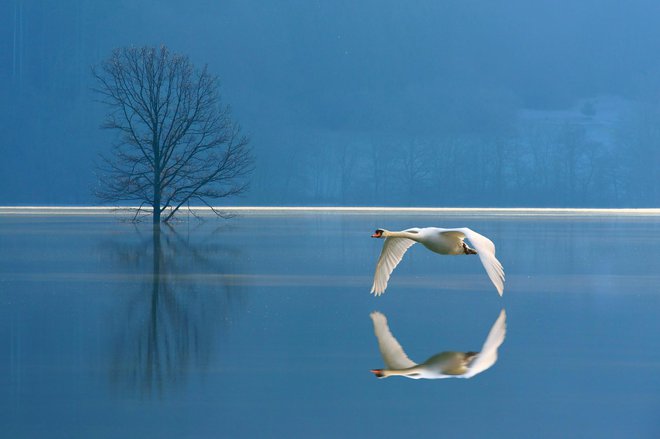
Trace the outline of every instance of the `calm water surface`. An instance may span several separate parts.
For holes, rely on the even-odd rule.
[[[660,220],[656,217],[528,217],[425,215],[298,214],[245,216],[226,221],[182,222],[154,236],[148,224],[137,225],[102,216],[0,216],[0,420],[3,438],[170,437],[660,437]],[[441,257],[415,245],[397,268],[383,297],[369,295],[373,271],[382,242],[368,237],[377,226],[395,230],[414,226],[471,227],[493,239],[508,276],[504,296],[500,299],[476,257]],[[369,313],[377,310],[387,316],[391,330],[413,360],[421,361],[444,350],[477,351],[503,308],[507,314],[507,334],[495,366],[471,379],[411,380],[399,377],[377,380],[368,370],[383,366]]]

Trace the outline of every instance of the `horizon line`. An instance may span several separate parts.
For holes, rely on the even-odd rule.
[[[230,213],[333,213],[418,213],[473,214],[504,215],[545,215],[549,216],[570,215],[631,215],[660,216],[660,208],[571,208],[549,207],[415,207],[371,206],[214,206],[213,208],[205,206],[192,206],[180,209],[181,213],[192,211],[196,213],[213,213],[213,210]],[[61,214],[114,215],[124,213],[134,214],[139,206],[0,206],[0,215],[18,215],[23,214],[36,215]],[[147,214],[152,208],[142,208]]]

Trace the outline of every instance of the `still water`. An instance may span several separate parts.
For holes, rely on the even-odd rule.
[[[323,437],[660,437],[660,218],[651,216],[527,216],[316,213],[277,215],[242,215],[232,219],[182,222],[153,235],[149,224],[132,224],[112,216],[0,215],[0,437],[16,438]],[[395,271],[383,297],[369,295],[374,267],[383,241],[369,238],[377,227],[397,230],[414,226],[469,227],[493,239],[507,275],[504,295],[501,299],[476,258],[440,256],[414,245]],[[491,368],[469,379],[412,380],[397,376],[377,380],[369,370],[384,367],[370,314],[376,310],[387,318],[390,331],[416,363],[442,351],[478,351],[500,315],[506,315],[506,335]]]

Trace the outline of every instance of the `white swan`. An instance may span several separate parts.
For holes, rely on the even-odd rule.
[[[422,244],[431,251],[445,255],[477,254],[481,261],[489,277],[495,286],[500,296],[503,294],[504,282],[504,273],[502,265],[495,256],[495,246],[489,239],[467,228],[447,229],[430,227],[426,228],[412,228],[402,231],[394,232],[378,228],[372,236],[374,238],[386,238],[378,260],[371,292],[378,296],[384,292],[391,274],[394,269],[399,263],[408,248],[417,242]],[[468,239],[475,249],[468,247],[463,240]]]
[[[386,369],[375,369],[370,371],[379,378],[386,378],[392,376],[402,376],[413,379],[470,378],[490,368],[497,361],[498,349],[504,341],[506,333],[506,313],[503,309],[493,325],[480,352],[458,352],[448,351],[434,355],[421,364],[417,364],[410,360],[399,343],[389,330],[386,317],[380,312],[370,313],[379,347]]]

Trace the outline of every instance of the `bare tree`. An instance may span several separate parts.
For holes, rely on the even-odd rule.
[[[170,220],[179,208],[191,202],[203,203],[210,207],[209,200],[240,194],[247,189],[246,178],[252,169],[252,158],[247,137],[241,134],[240,127],[232,121],[230,108],[222,103],[219,91],[219,79],[204,68],[196,69],[186,56],[172,53],[164,46],[158,47],[128,47],[115,49],[109,59],[92,70],[98,86],[95,90],[110,110],[102,127],[119,132],[119,137],[110,156],[104,156],[99,169],[100,187],[96,193],[101,199],[111,202],[121,201],[138,202],[141,208],[146,205],[152,207],[154,224]]]

